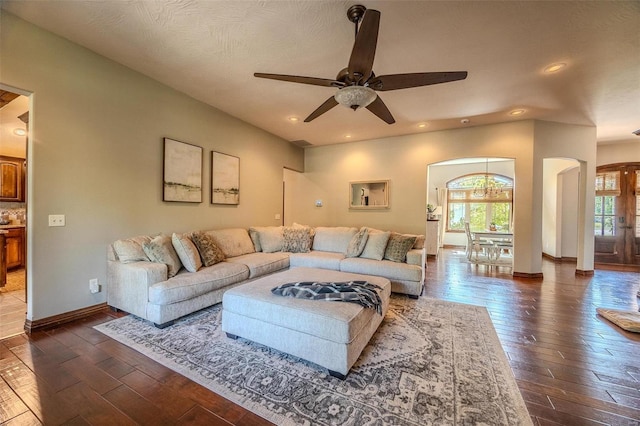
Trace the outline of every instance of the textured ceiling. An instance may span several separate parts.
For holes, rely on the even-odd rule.
[[[347,65],[354,38],[354,25],[346,19],[346,11],[355,1],[208,1],[186,0],[160,1],[1,1],[3,9],[125,65],[241,119],[291,141],[304,140],[316,145],[377,138],[460,127],[462,118],[469,118],[469,126],[529,118],[597,126],[598,141],[635,140],[631,132],[640,128],[640,1],[550,1],[463,1],[364,1],[360,3],[382,12],[374,69],[376,75],[415,72],[468,70],[469,76],[465,81],[380,93],[397,122],[389,126],[364,109],[355,112],[340,105],[310,123],[301,122],[337,89],[254,78],[253,72],[290,74],[333,79]],[[564,71],[548,75],[541,72],[548,64],[562,61],[568,65]],[[507,113],[517,107],[527,110],[516,119]],[[297,124],[287,120],[290,115],[301,118]],[[421,121],[429,124],[424,130],[416,127]]]

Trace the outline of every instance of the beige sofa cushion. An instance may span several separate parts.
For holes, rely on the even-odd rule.
[[[228,228],[230,229],[211,230],[205,232],[212,237],[215,243],[222,251],[226,258],[238,256],[254,252],[255,250],[253,243],[246,229],[240,228]]]
[[[275,226],[271,227],[253,227],[252,229],[257,232],[260,245],[263,252],[269,253],[282,251],[282,247],[284,242],[283,227],[281,226]]]
[[[168,305],[179,302],[192,299],[210,292],[244,280],[248,278],[249,274],[248,268],[244,265],[235,263],[221,262],[209,267],[203,267],[199,271],[194,273],[183,270],[177,275],[169,280],[157,283],[149,287],[149,302],[158,305]]]
[[[351,240],[358,231],[358,229],[354,227],[317,227],[315,230],[315,234],[313,242],[313,250],[338,253],[346,253],[348,247]]]

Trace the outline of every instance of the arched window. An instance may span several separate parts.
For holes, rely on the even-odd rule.
[[[459,177],[447,182],[447,231],[464,232],[464,223],[469,221],[471,232],[481,232],[489,229],[507,232],[511,232],[513,201],[513,180],[506,176],[488,173],[472,174]]]

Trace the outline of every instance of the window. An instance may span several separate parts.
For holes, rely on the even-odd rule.
[[[615,227],[616,207],[616,197],[620,195],[620,171],[604,172],[596,174],[595,188],[596,192],[595,200],[594,231],[596,236],[615,236],[616,226]]]
[[[469,221],[471,232],[477,232],[492,229],[495,224],[495,229],[507,232],[511,231],[513,199],[513,179],[502,175],[487,173],[483,174],[474,174],[462,176],[452,180],[447,183],[448,194],[447,231],[464,232],[464,223]]]

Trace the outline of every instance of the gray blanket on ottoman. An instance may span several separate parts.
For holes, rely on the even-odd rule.
[[[346,282],[296,282],[283,284],[271,290],[273,294],[288,297],[313,300],[338,301],[356,303],[366,308],[374,309],[382,316],[382,302],[376,290],[381,290],[381,287],[364,281],[348,281]]]

